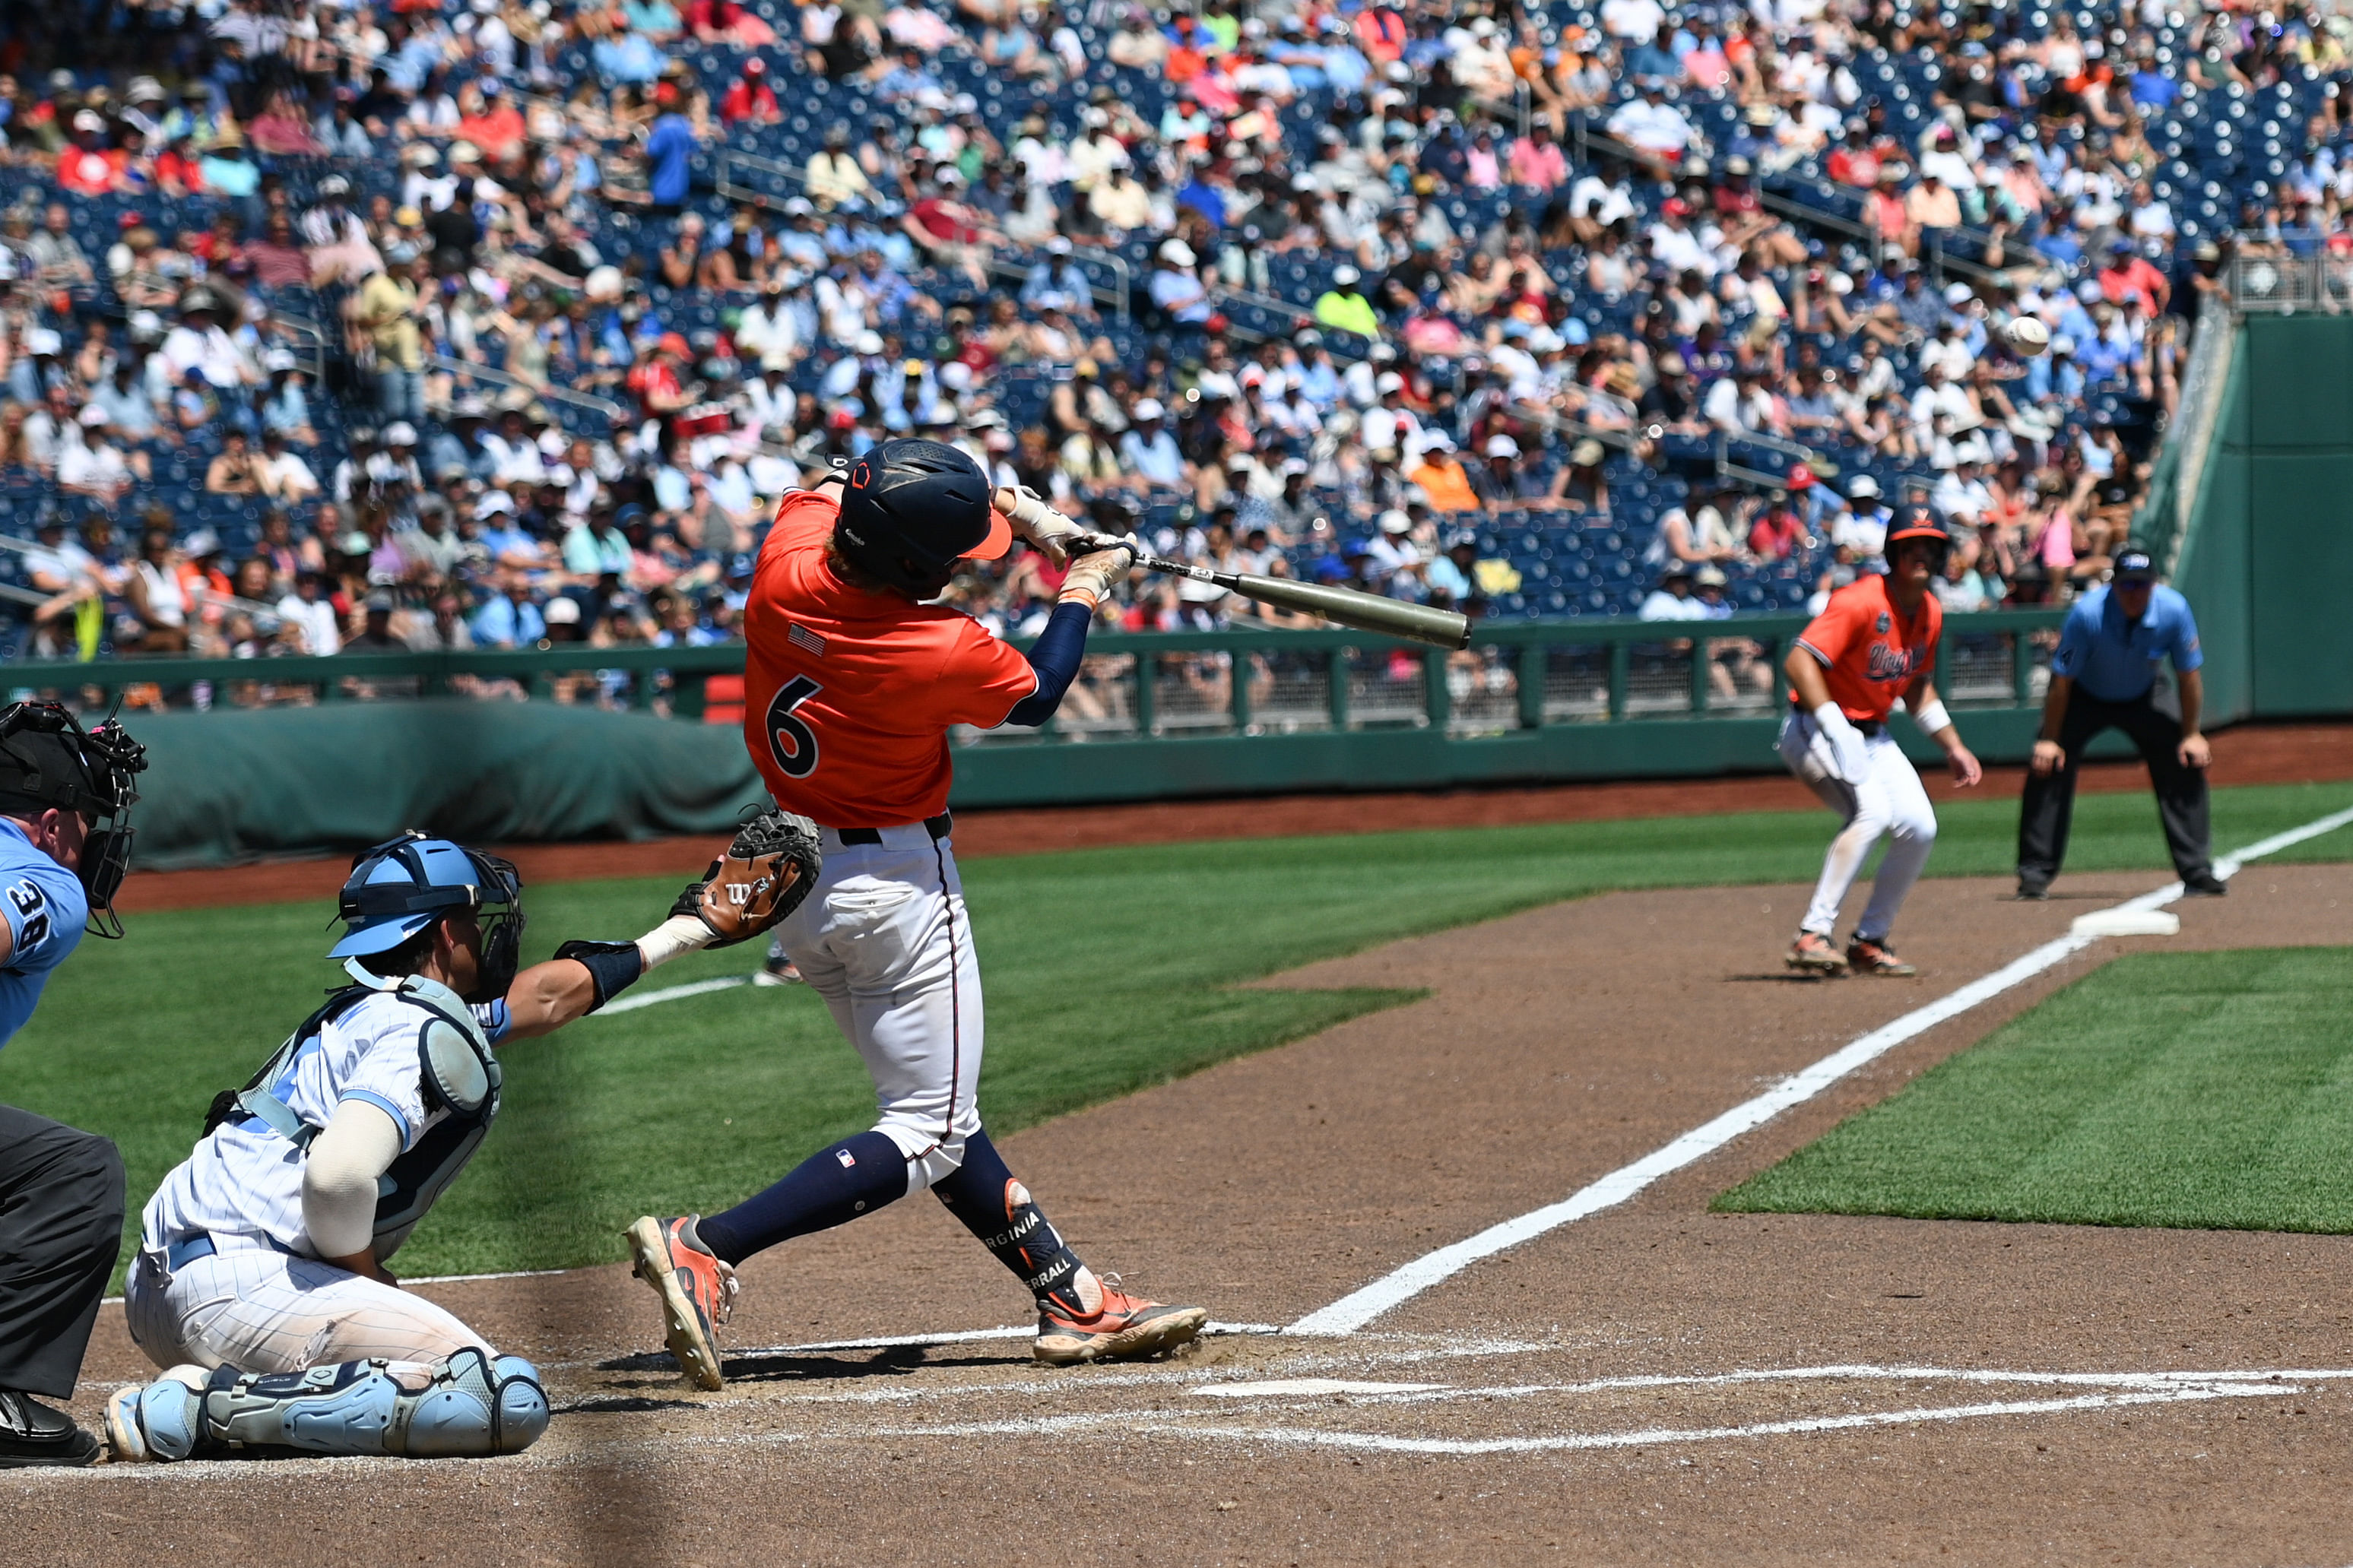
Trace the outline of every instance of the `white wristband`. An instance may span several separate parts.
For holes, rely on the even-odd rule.
[[[674,915],[637,941],[646,970],[650,970],[685,953],[701,950],[714,940],[715,934],[698,918],[689,915]]]
[[[1952,722],[1944,704],[1940,699],[1932,701],[1915,715],[1915,722],[1923,734],[1933,737],[1950,726]]]

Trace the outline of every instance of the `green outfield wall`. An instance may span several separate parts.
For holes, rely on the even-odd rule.
[[[2353,316],[2300,315],[2250,319],[2242,326],[2174,575],[2199,616],[2207,659],[2207,699],[2217,723],[2252,718],[2304,718],[2353,714]]]

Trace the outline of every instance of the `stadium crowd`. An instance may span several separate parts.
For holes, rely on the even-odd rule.
[[[1951,610],[2058,602],[2106,570],[2177,398],[2189,328],[2232,251],[2337,252],[2353,177],[2336,89],[2348,73],[2348,24],[2316,11],[1914,9],[1892,0],[1528,7],[1467,0],[1208,0],[1197,11],[1025,0],[430,4],[227,3],[121,12],[98,38],[27,27],[0,56],[0,486],[18,514],[19,655],[699,644],[730,637],[770,502],[891,435],[930,435],[1098,521],[1223,568],[1298,574],[1494,615],[1625,614],[1683,620],[1805,606],[1873,565],[1891,521],[1922,509],[1957,539],[1940,595]],[[1198,584],[1142,578],[1103,615],[1133,629],[1210,626],[1265,611]],[[1041,558],[1019,553],[950,591],[1008,636],[1040,625],[1058,583]],[[2248,104],[2287,118],[2274,175],[2250,178]],[[2049,353],[2021,356],[2003,329],[2025,316],[2048,328]],[[2239,179],[2199,181],[2211,160],[2214,124]]]

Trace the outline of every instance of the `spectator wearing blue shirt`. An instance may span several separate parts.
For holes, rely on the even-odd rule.
[[[546,624],[539,607],[531,601],[529,581],[522,574],[511,572],[505,575],[500,595],[491,599],[476,614],[469,626],[478,647],[510,648],[533,647],[546,638]]]
[[[1181,489],[1187,483],[1186,466],[1178,445],[1165,426],[1165,408],[1156,399],[1147,397],[1136,403],[1132,412],[1133,424],[1119,442],[1122,462],[1130,472],[1156,487]]]
[[[72,1397],[89,1337],[121,1243],[124,1189],[122,1163],[111,1140],[0,1104],[0,1468],[89,1465],[100,1446],[65,1414],[34,1399]],[[67,799],[92,805],[94,795],[112,793],[105,773],[92,770],[76,737],[17,728],[0,741],[0,1044],[26,1023],[56,967],[76,950],[90,919],[90,897],[78,872],[98,821]]]
[[[1022,305],[1035,311],[1052,307],[1075,314],[1093,314],[1094,305],[1091,281],[1083,269],[1071,258],[1072,247],[1069,239],[1058,236],[1047,241],[1047,258],[1031,266],[1018,296]]]
[[[2211,869],[2207,772],[2211,752],[2200,728],[2202,700],[2201,655],[2192,612],[2178,590],[2157,584],[2153,559],[2144,549],[2129,548],[2116,555],[2113,582],[2084,595],[2071,610],[2052,660],[2050,686],[2021,804],[2018,854],[2019,897],[2042,900],[2063,861],[2079,765],[2085,744],[2109,728],[2121,729],[2133,740],[2148,768],[2170,854],[2188,896],[2221,896],[2227,889]],[[2178,692],[2158,686],[2159,666],[2170,658]]]
[[[690,121],[673,109],[654,120],[644,148],[649,170],[649,195],[654,213],[673,216],[682,210],[689,193],[691,159],[698,144]]]
[[[628,32],[601,38],[591,47],[592,62],[597,74],[610,83],[638,85],[649,84],[659,79],[666,63],[663,54],[644,34]]]

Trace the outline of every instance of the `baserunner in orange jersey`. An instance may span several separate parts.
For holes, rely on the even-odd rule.
[[[881,1112],[875,1127],[819,1151],[774,1185],[720,1215],[638,1220],[629,1232],[639,1274],[662,1295],[670,1346],[689,1376],[708,1389],[723,1385],[714,1335],[735,1290],[734,1265],[784,1240],[844,1223],[928,1186],[1033,1295],[1039,1316],[1034,1355],[1056,1363],[1150,1355],[1196,1337],[1208,1313],[1136,1299],[1101,1280],[1064,1243],[989,1142],[975,1100],[984,1049],[982,998],[973,934],[951,847],[949,728],[1039,724],[1051,715],[1078,668],[1095,605],[1134,565],[1126,550],[1086,553],[1073,560],[1050,623],[1026,657],[956,610],[933,604],[961,559],[1001,557],[1017,531],[1060,563],[1076,527],[1029,495],[991,488],[969,457],[941,443],[904,438],[881,444],[837,481],[787,495],[761,552],[747,607],[746,742],[776,803],[820,825],[825,864],[814,891],[777,929],[784,946],[870,1068]]]
[[[1791,968],[1814,973],[1911,975],[1915,967],[1897,957],[1888,941],[1892,924],[1927,858],[1936,832],[1936,816],[1919,775],[1885,727],[1894,705],[1901,700],[1918,728],[1946,752],[1953,777],[1965,789],[1980,782],[1981,767],[1961,741],[1930,679],[1943,614],[1930,586],[1942,568],[1950,538],[1931,519],[1917,514],[1891,531],[1885,542],[1886,575],[1868,574],[1837,592],[1792,647],[1785,661],[1791,708],[1780,732],[1779,751],[1788,766],[1843,818],[1843,828],[1831,843],[1810,905],[1786,961]],[[1843,952],[1834,942],[1834,930],[1842,901],[1873,847],[1883,835],[1890,838],[1868,902]]]

